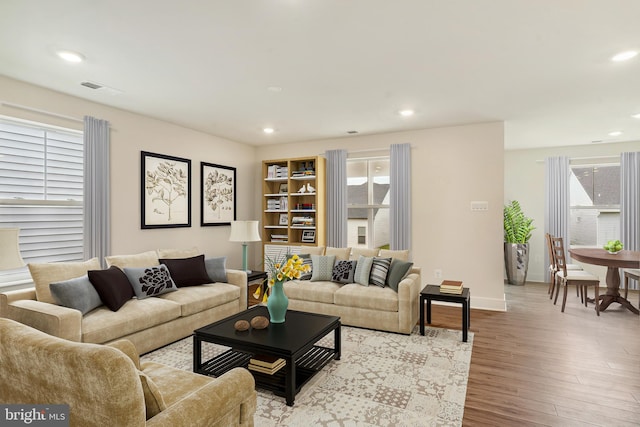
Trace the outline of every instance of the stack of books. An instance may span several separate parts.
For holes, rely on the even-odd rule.
[[[288,235],[286,234],[271,234],[271,242],[288,242]]]
[[[315,175],[315,171],[313,170],[297,170],[299,171],[295,171],[292,173],[292,177],[298,177],[313,176]]]
[[[440,293],[455,294],[462,294],[463,290],[463,286],[462,281],[457,281],[445,280],[441,283],[440,288]]]
[[[268,199],[267,202],[267,210],[281,210],[281,201],[278,199]]]
[[[248,369],[254,371],[272,375],[285,366],[286,363],[284,359],[273,356],[265,355],[256,355],[251,358],[249,362]]]

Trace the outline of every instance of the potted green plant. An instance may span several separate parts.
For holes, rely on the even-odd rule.
[[[524,285],[527,274],[529,259],[529,246],[528,242],[531,237],[531,232],[536,228],[532,225],[533,219],[525,216],[518,201],[514,200],[503,207],[504,225],[504,255],[507,278],[508,283],[514,285]]]

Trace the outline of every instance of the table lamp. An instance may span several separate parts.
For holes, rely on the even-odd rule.
[[[248,273],[252,272],[248,270],[247,261],[247,246],[248,242],[261,241],[258,225],[258,221],[231,221],[231,231],[229,241],[236,242],[242,242],[243,250],[243,265],[242,269]]]
[[[16,269],[24,266],[25,264],[20,254],[19,243],[18,239],[19,233],[19,228],[0,228],[0,270],[7,270]]]

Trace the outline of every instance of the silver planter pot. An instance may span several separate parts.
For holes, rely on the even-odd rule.
[[[504,243],[504,256],[507,279],[508,283],[512,285],[524,285],[526,280],[529,260],[529,244],[527,243],[522,244],[514,243]]]

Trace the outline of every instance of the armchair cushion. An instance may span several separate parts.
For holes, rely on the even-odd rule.
[[[141,383],[145,401],[146,417],[147,420],[158,414],[167,407],[158,387],[144,372],[138,370],[138,373]]]

